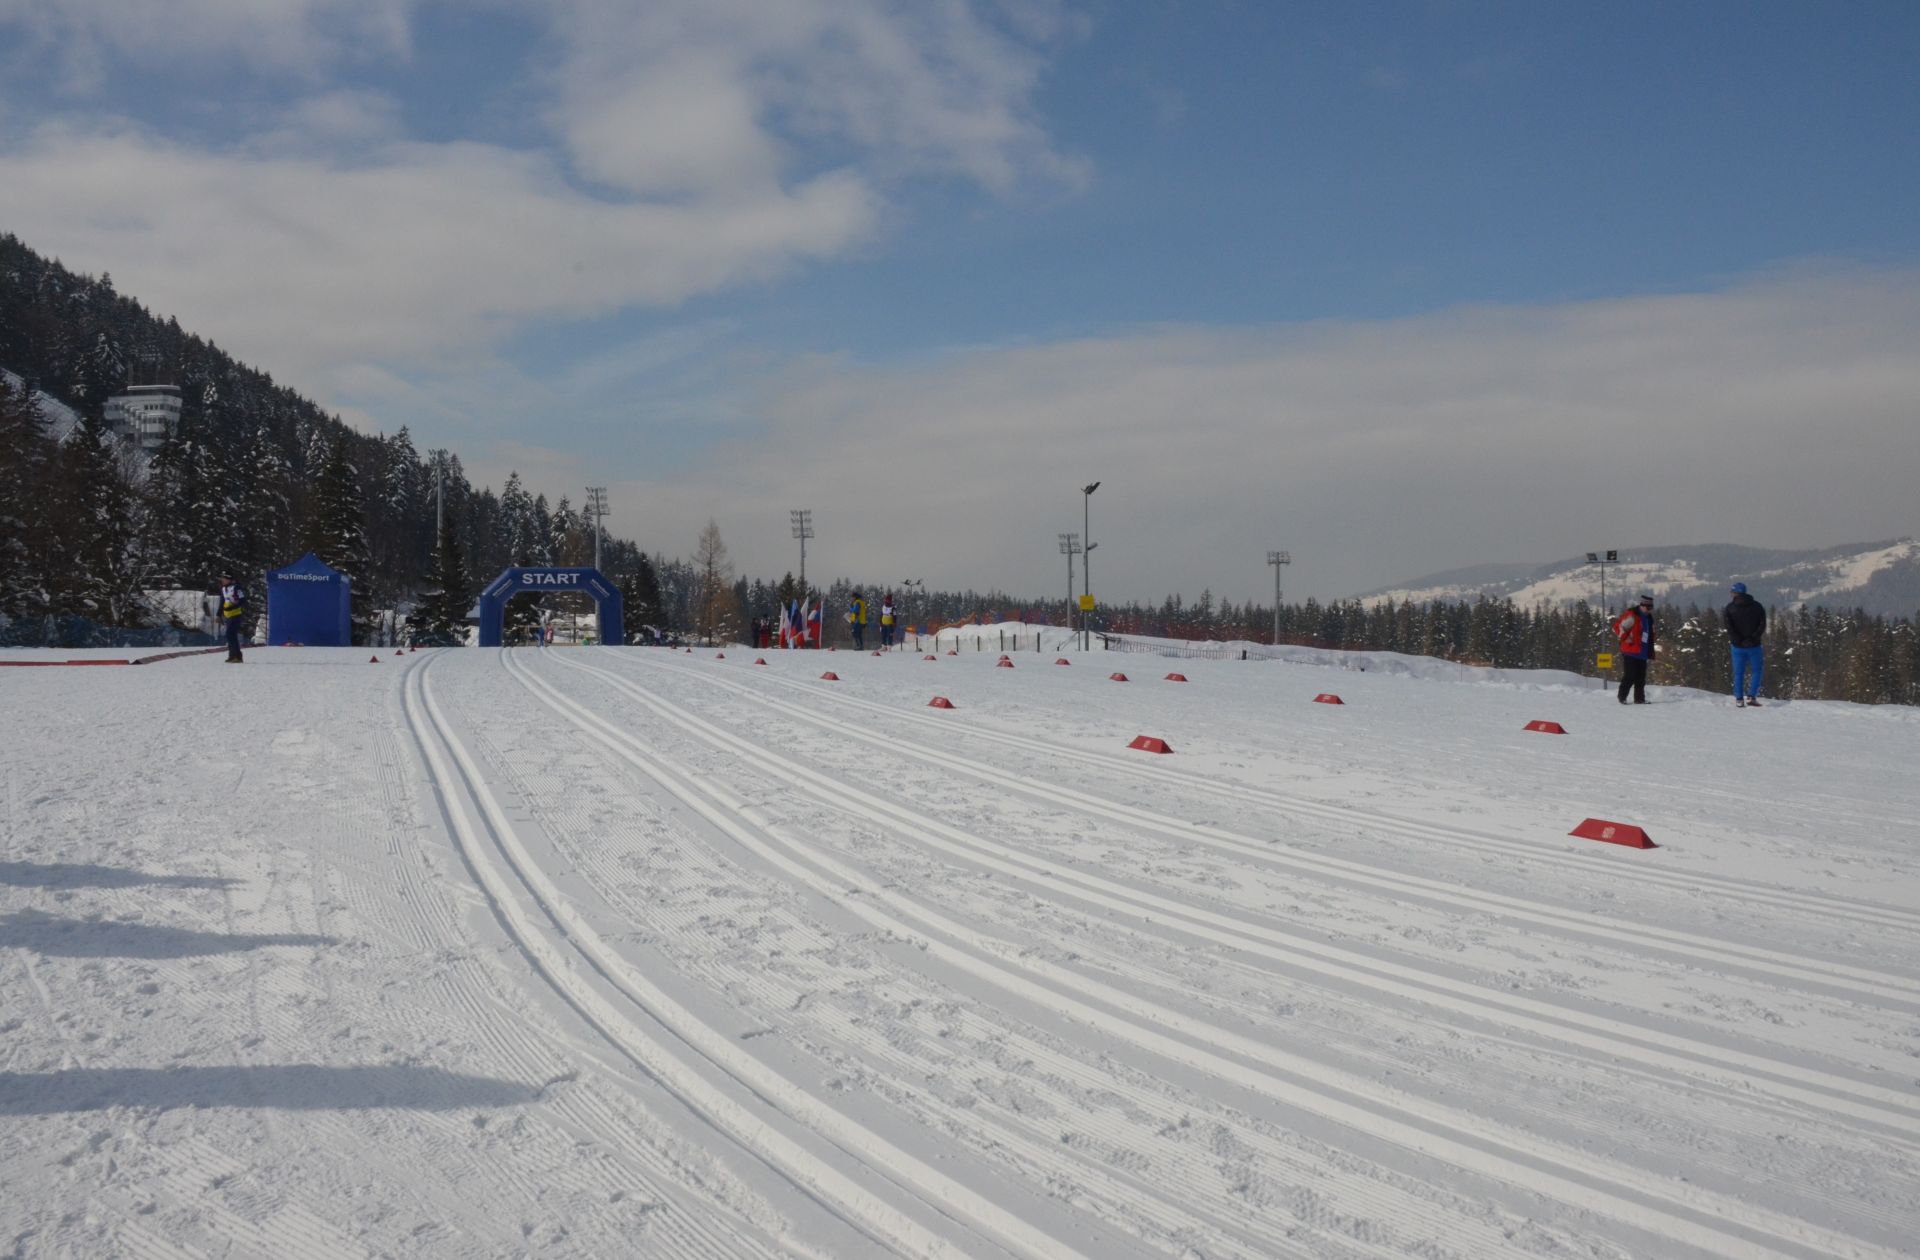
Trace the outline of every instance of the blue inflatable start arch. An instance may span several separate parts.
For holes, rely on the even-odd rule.
[[[497,647],[502,645],[504,616],[507,603],[515,596],[525,594],[575,593],[589,595],[596,603],[600,643],[612,646],[624,645],[623,600],[616,586],[595,568],[512,567],[505,570],[481,592],[478,603],[479,647]]]

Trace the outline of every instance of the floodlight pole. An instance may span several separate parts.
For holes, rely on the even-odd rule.
[[[594,553],[594,566],[597,570],[601,568],[601,547],[602,533],[601,520],[607,513],[607,488],[603,486],[587,486],[587,510],[593,516],[595,524]]]
[[[1096,481],[1083,488],[1083,519],[1084,557],[1082,565],[1083,594],[1091,599],[1090,578],[1090,566],[1091,552],[1098,545],[1090,539],[1090,497],[1099,487],[1102,482]],[[1091,623],[1090,608],[1081,612],[1083,651],[1090,651]]]
[[[801,595],[804,602],[808,594],[805,577],[806,540],[815,536],[811,521],[811,510],[794,509],[789,512],[792,524],[792,536],[800,541],[800,564],[799,579]]]
[[[1267,561],[1275,570],[1275,598],[1272,639],[1273,644],[1277,646],[1280,630],[1280,613],[1282,594],[1282,569],[1291,562],[1290,551],[1284,550],[1268,550]]]
[[[910,594],[917,588],[923,601],[923,616],[925,612],[925,579],[903,579],[901,585]],[[899,637],[904,651],[905,627],[900,627],[901,631]],[[902,604],[904,610],[907,600],[903,595]]]
[[[1586,553],[1588,565],[1598,565],[1600,572],[1601,594],[1601,608],[1603,616],[1609,609],[1605,596],[1606,584],[1606,566],[1611,563],[1618,564],[1618,550],[1607,550],[1603,554],[1595,552]]]
[[[1081,536],[1076,533],[1059,533],[1059,550],[1067,559],[1067,607],[1070,629],[1075,625],[1073,572],[1074,566],[1073,557],[1081,552]]]

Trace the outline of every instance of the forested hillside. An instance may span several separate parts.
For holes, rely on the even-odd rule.
[[[439,478],[464,574],[487,577],[514,561],[578,564],[592,560],[592,525],[564,495],[554,503],[512,478],[499,490],[471,485],[451,450],[418,451],[406,429],[380,435],[360,433],[273,379],[116,291],[109,276],[82,276],[40,256],[13,235],[0,235],[0,365],[20,377],[26,391],[0,386],[0,611],[12,623],[77,618],[117,628],[143,624],[142,590],[208,587],[226,567],[252,580],[310,549],[355,578],[356,616],[363,625],[371,610],[404,604],[429,589],[436,545],[434,485]],[[180,430],[147,471],[104,441],[101,406],[135,375],[178,384],[185,404]],[[627,582],[641,618],[657,616],[662,595],[648,590],[651,564],[629,540],[603,539],[604,568]],[[84,418],[80,439],[57,445],[41,431],[23,391],[39,392],[73,408]],[[659,582],[672,598],[687,579],[684,565],[668,565]]]

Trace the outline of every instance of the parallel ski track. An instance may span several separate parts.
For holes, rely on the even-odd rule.
[[[1285,1051],[1021,952],[1017,946],[918,904],[790,836],[774,839],[781,829],[719,785],[701,777],[687,804],[819,895],[885,929],[921,940],[927,952],[991,984],[1138,1048],[1441,1162],[1712,1254],[1775,1257],[1799,1254],[1861,1258],[1894,1256],[1878,1245],[1802,1220],[1509,1129],[1495,1130],[1482,1118],[1379,1086],[1339,1069]],[[615,686],[657,716],[707,742],[750,758],[757,768],[824,802],[885,827],[952,828],[846,785],[692,714],[611,671],[564,659],[559,664]],[[584,732],[652,774],[658,755],[615,725],[526,670],[518,676],[558,711],[571,714]],[[790,844],[826,877],[773,846]]]
[[[1337,1234],[1342,1254],[1394,1260],[1428,1239],[1443,1239],[1446,1254],[1483,1255],[1502,1238],[1493,1221],[1410,1198],[1388,1178],[1328,1169],[1318,1149],[1225,1116],[1210,1118],[1237,1146],[1263,1159],[1261,1178],[1336,1194],[1350,1212],[1372,1209],[1359,1234],[1341,1231],[1339,1216],[1308,1196],[1298,1216],[1243,1208],[1236,1213],[1200,1209],[1213,1202],[1223,1175],[1217,1153],[1179,1150],[1154,1158],[1149,1173],[1126,1160],[1141,1133],[1112,1116],[1077,1114],[1072,1143],[1061,1134],[1053,1109],[939,1109],[926,1096],[927,1059],[902,1052],[881,1030],[860,1024],[855,1011],[831,999],[811,1015],[813,1026],[832,1029],[837,1049],[856,1052],[892,1078],[865,1080],[862,1087],[886,1093],[891,1105],[959,1146],[972,1146],[1036,1184],[1069,1187],[1072,1200],[1094,1216],[1111,1220],[1134,1219],[1128,1228],[1175,1245],[1212,1237],[1203,1250],[1277,1259],[1310,1260],[1325,1253],[1297,1221]],[[1194,1120],[1193,1104],[1097,1060],[1089,1062],[1015,1026],[990,1024],[969,1013],[947,1017],[971,1030],[974,1044],[993,1044],[1027,1069],[1021,1075],[1039,1086],[1126,1100],[1126,1110],[1155,1116],[1160,1129],[1180,1128]],[[770,1011],[790,1006],[792,993],[726,966],[707,972],[716,983],[760,994]],[[644,777],[680,800],[687,789],[653,757]],[[567,855],[582,870],[614,875],[589,846]],[[655,931],[671,931],[674,913],[629,906]],[[1071,1094],[1060,1094],[1060,1107],[1073,1107]],[[922,991],[937,999],[941,989],[929,986]],[[508,664],[516,679],[525,665]],[[556,709],[571,728],[578,722]]]
[[[1507,837],[1354,807],[1316,801],[1253,785],[1222,782],[1166,763],[1072,748],[1000,728],[980,726],[950,715],[935,717],[847,694],[812,682],[762,672],[753,687],[730,684],[745,695],[764,696],[761,685],[776,686],[846,708],[865,710],[951,737],[956,729],[979,737],[979,741],[1087,764],[1136,779],[1171,782],[1209,795],[1443,843],[1456,850],[1465,849],[1535,862],[1564,863],[1573,855],[1564,850],[1543,851],[1538,841]],[[1665,886],[1690,895],[1704,890],[1750,902],[1920,933],[1920,910],[1774,886],[1708,872],[1673,872],[1642,864],[1633,866],[1631,877],[1636,886]],[[617,658],[727,686],[713,671],[640,656]],[[1346,863],[1360,870],[1381,870],[1364,863]]]
[[[1454,1011],[1471,1008],[1498,1022],[1584,1050],[1660,1067],[1719,1086],[1758,1093],[1871,1124],[1895,1141],[1920,1150],[1912,1135],[1920,1121],[1920,1101],[1911,1094],[1821,1071],[1802,1063],[1784,1061],[1472,984],[1414,966],[1377,958],[1264,922],[1252,922],[1155,895],[956,830],[934,820],[889,806],[897,821],[911,819],[910,834],[929,844],[939,835],[951,842],[940,847],[1069,897],[1164,927],[1171,921],[1183,931],[1288,966]],[[1119,820],[1180,839],[1199,838],[1212,845],[1227,833],[1107,802],[981,765],[951,751],[927,749],[880,737],[763,696],[753,689],[690,671],[675,671],[749,696],[780,711],[879,746],[1077,808],[1093,808]],[[1290,858],[1251,838],[1234,837],[1233,852],[1283,864]]]
[[[1781,1060],[1495,990],[1349,950],[1269,925],[1215,913],[1095,876],[1077,866],[1065,866],[954,829],[922,815],[894,810],[897,831],[924,843],[1039,886],[1054,894],[1126,915],[1158,935],[1172,928],[1294,971],[1303,970],[1401,998],[1420,1001],[1447,1018],[1478,1014],[1499,1026],[1543,1036],[1619,1076],[1657,1066],[1719,1093],[1748,1101],[1774,1100],[1795,1117],[1809,1108],[1867,1126],[1877,1141],[1920,1151],[1912,1135],[1920,1119],[1920,1102],[1910,1094],[1820,1071],[1802,1063]],[[895,753],[915,750],[852,728],[836,728],[836,732],[871,741]],[[928,754],[942,769],[954,763],[953,753]],[[718,682],[777,708],[784,707],[728,683]],[[711,674],[694,676],[714,683]]]
[[[406,679],[405,711],[463,854],[503,926],[544,981],[625,1056],[664,1084],[693,1109],[856,1229],[900,1254],[946,1260],[962,1251],[828,1164],[724,1090],[713,1088],[680,1055],[690,1051],[784,1113],[797,1119],[880,1176],[1014,1253],[1044,1260],[1088,1260],[1064,1240],[1049,1236],[786,1081],[672,999],[623,958],[573,907],[525,851],[503,810],[434,698],[431,659]],[[585,972],[598,977],[658,1023],[685,1050],[679,1051],[604,993]]]
[[[684,1256],[771,1257],[780,1254],[747,1221],[753,1209],[717,1196],[712,1170],[702,1170],[703,1187],[718,1206],[705,1212],[688,1209],[686,1172],[658,1148],[656,1129],[624,1103],[614,1078],[570,1081],[549,1029],[528,1010],[511,1008],[500,994],[503,967],[487,953],[474,951],[461,928],[445,886],[428,878],[427,858],[397,830],[389,829],[378,859],[360,857],[363,845],[330,851],[360,932],[383,931],[432,962],[424,998],[453,1011],[490,1059],[505,1067],[513,1079],[542,1081],[543,1098],[556,1117],[551,1136],[542,1140],[544,1172],[531,1176],[514,1160],[477,1159],[468,1146],[472,1122],[458,1113],[429,1113],[415,1118],[443,1178],[431,1187],[415,1187],[443,1220],[446,1231],[477,1247],[465,1224],[477,1195],[496,1202],[502,1182],[518,1202],[534,1205],[566,1182],[591,1201],[606,1203],[610,1194],[643,1195],[662,1206],[647,1217],[648,1243]],[[404,759],[393,733],[376,732],[379,798],[391,820],[415,823],[416,798],[400,767],[425,764]],[[337,1145],[354,1151],[393,1186],[407,1184],[409,1170],[381,1150],[368,1151],[356,1131]],[[396,919],[390,912],[395,883],[413,914]]]
[[[1399,895],[1444,902],[1510,919],[1622,941],[1638,949],[1667,947],[1694,962],[1710,959],[1843,990],[1852,995],[1895,1004],[1909,1013],[1920,1012],[1920,980],[1828,960],[1811,966],[1802,957],[1583,911],[1568,911],[1520,898],[1477,890],[1346,859],[1300,851],[1222,828],[1185,822],[975,761],[951,750],[885,740],[861,728],[770,697],[761,689],[676,665],[647,661],[647,668],[661,669],[746,695],[813,724],[953,770],[1126,823],[1178,834],[1262,860],[1387,889]],[[809,684],[775,678],[768,681],[803,694],[886,715],[952,737],[956,727],[991,742],[1092,765],[1139,780],[1160,780],[1269,808],[1509,856],[1553,860],[1532,843],[1308,800],[1250,786],[1223,783],[1153,763],[1067,748],[1002,730],[977,727],[839,694]],[[1827,918],[1848,918],[1881,927],[1920,931],[1920,913],[1757,886],[1724,877],[1662,872],[1648,865],[1633,866],[1635,884],[1661,884],[1695,896],[1706,886],[1732,896]]]

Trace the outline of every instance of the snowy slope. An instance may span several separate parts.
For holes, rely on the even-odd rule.
[[[1819,605],[1847,609],[1859,607],[1884,615],[1911,616],[1920,608],[1920,543],[1910,538],[1804,552],[1778,551],[1732,546],[1668,547],[1621,551],[1622,562],[1607,569],[1607,603],[1616,607],[1642,590],[1670,602],[1715,607],[1724,602],[1731,582],[1744,581],[1756,596],[1774,608]],[[1509,598],[1522,607],[1600,599],[1600,569],[1575,558],[1540,567],[1486,566],[1437,575],[1360,596],[1363,602],[1461,600]]]
[[[683,654],[656,649],[453,650],[368,663],[367,650],[257,649],[240,670],[203,656],[138,668],[0,669],[7,816],[0,871],[0,1249],[11,1255],[1073,1257],[1902,1256],[1920,1233],[1920,873],[1911,785],[1920,713],[1805,702],[1737,712],[1722,698],[1666,691],[1638,710],[1565,675],[1512,675],[1079,654],[881,656],[732,650]],[[1643,824],[1662,848],[1640,852],[1566,837],[1588,815]],[[1136,734],[1167,738],[1171,758],[1126,750]],[[1522,732],[1537,717],[1563,722],[1567,737]]]
[[[73,409],[45,394],[35,391],[33,401],[36,412],[47,434],[58,441],[63,441],[79,426],[81,418]],[[24,389],[25,381],[16,374],[0,367],[0,377],[4,378],[10,389],[16,393]]]

